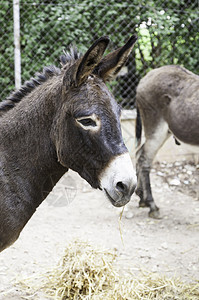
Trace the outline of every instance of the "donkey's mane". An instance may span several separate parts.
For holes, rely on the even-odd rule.
[[[18,103],[27,95],[31,93],[36,87],[42,84],[48,80],[50,78],[61,74],[61,69],[54,66],[43,67],[43,72],[35,74],[35,78],[31,78],[30,80],[25,82],[23,86],[17,90],[11,93],[6,99],[1,102],[0,103],[0,116],[4,114],[9,110],[13,108]],[[69,52],[65,52],[63,53],[65,54],[60,57],[60,61],[63,68],[64,69],[65,69],[76,60],[80,58],[81,54],[78,53],[76,47],[71,47]]]

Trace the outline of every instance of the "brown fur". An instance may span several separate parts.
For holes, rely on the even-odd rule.
[[[137,124],[137,141],[139,146],[141,139],[141,133],[138,125],[139,121],[139,112],[144,128],[146,141],[137,152],[137,170],[138,180],[137,193],[140,197],[140,206],[150,206],[150,215],[158,217],[158,209],[153,200],[150,184],[149,174],[152,162],[158,150],[172,133],[178,141],[194,145],[199,146],[199,76],[179,66],[173,65],[158,68],[151,71],[141,80],[137,88],[136,103],[139,110]]]

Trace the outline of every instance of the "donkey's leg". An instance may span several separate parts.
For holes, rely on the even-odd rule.
[[[159,123],[153,124],[153,128],[149,127],[145,127],[145,136],[146,140],[142,147],[137,151],[136,156],[136,168],[138,179],[136,194],[140,197],[139,207],[150,207],[149,216],[157,219],[159,216],[159,209],[156,205],[153,198],[151,189],[150,180],[149,174],[150,174],[151,165],[156,154],[159,149],[164,143],[170,135],[168,129],[168,124],[163,120],[159,120]]]

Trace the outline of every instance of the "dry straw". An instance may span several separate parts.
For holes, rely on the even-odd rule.
[[[41,299],[51,299],[62,300],[66,299],[77,300],[83,299],[84,300],[149,300],[155,299],[160,300],[199,300],[199,284],[186,284],[178,279],[165,277],[152,273],[143,273],[138,276],[131,274],[120,276],[115,266],[116,252],[104,251],[94,248],[88,243],[76,241],[68,246],[61,262],[52,272],[46,274],[41,283],[41,278],[30,279],[25,282],[27,292],[27,286],[29,289],[29,295],[26,299],[30,299],[32,294],[36,300],[38,295],[43,295]]]

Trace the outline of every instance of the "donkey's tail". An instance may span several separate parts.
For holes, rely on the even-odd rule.
[[[135,129],[136,143],[136,148],[138,148],[139,147],[141,143],[142,129],[142,124],[141,119],[140,112],[137,106],[136,111],[137,109],[136,125]]]

